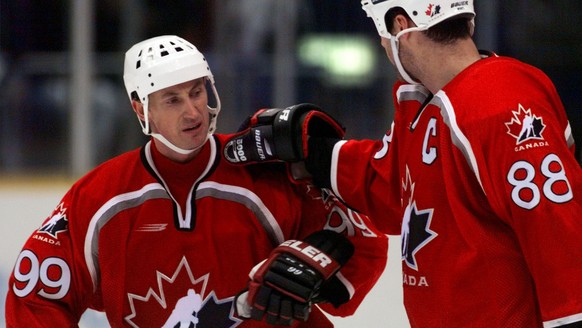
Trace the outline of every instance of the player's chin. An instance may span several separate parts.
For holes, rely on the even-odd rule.
[[[189,148],[194,148],[199,146],[204,143],[207,139],[208,129],[201,127],[191,129],[183,129],[181,135],[182,141],[190,146]]]
[[[188,149],[195,149],[199,148],[206,142],[207,138],[206,139],[206,134],[202,135],[203,134],[199,135],[198,135],[192,138],[189,138],[188,142],[185,143],[185,148]]]

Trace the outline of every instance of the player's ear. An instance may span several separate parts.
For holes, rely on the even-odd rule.
[[[394,18],[392,22],[392,34],[395,35],[402,31],[403,30],[410,28],[413,24],[406,16],[402,14],[397,14]]]
[[[131,103],[133,110],[136,113],[140,120],[145,120],[143,104],[140,102],[136,100],[132,100]]]

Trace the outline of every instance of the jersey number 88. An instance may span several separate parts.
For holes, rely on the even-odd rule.
[[[513,164],[508,173],[507,177],[508,181],[513,187],[511,194],[512,199],[517,206],[526,209],[532,209],[540,203],[542,193],[549,200],[555,203],[564,203],[573,199],[573,194],[568,180],[564,171],[563,165],[559,157],[554,154],[549,154],[543,160],[540,167],[542,175],[546,178],[541,189],[534,182],[536,171],[535,167],[527,161],[518,161]],[[522,175],[525,171],[525,176]]]

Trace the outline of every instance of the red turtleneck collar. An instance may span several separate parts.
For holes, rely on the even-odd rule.
[[[195,182],[205,170],[209,162],[210,152],[210,142],[206,142],[199,154],[194,157],[191,161],[184,163],[175,162],[160,153],[155,146],[155,142],[152,141],[152,158],[159,173],[168,186],[169,190],[172,195],[179,203],[184,214],[185,205],[188,195]]]

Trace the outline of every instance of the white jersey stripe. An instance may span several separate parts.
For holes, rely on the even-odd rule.
[[[92,279],[94,290],[96,289],[100,276],[98,264],[98,245],[99,233],[101,229],[110,219],[123,210],[141,205],[148,199],[165,198],[169,198],[168,194],[162,186],[158,183],[152,183],[145,186],[139,190],[119,195],[110,199],[93,215],[89,224],[87,233],[85,237],[84,253],[86,264]]]
[[[406,84],[401,86],[400,86],[396,92],[397,94],[397,98],[398,102],[402,101],[411,100],[416,100],[422,104],[427,98],[430,94],[430,91],[421,85],[412,85]]]
[[[334,146],[332,153],[331,165],[330,174],[330,181],[332,190],[337,197],[341,200],[344,201],[339,191],[337,183],[337,174],[339,155],[341,147],[347,142],[346,140],[342,140],[342,141],[337,142]]]
[[[455,111],[448,97],[445,92],[442,90],[436,93],[435,97],[432,101],[432,103],[440,107],[444,122],[448,125],[451,132],[451,137],[452,141],[464,155],[468,163],[471,167],[484,193],[485,193],[481,179],[477,162],[471,144],[459,127],[457,123]],[[438,103],[440,99],[441,104]]]
[[[582,313],[578,313],[573,315],[553,320],[544,322],[543,325],[544,328],[548,328],[559,327],[564,325],[578,322],[582,322]]]
[[[571,147],[573,144],[574,146],[574,137],[573,137],[570,123],[568,121],[568,124],[564,132],[568,147]]]

